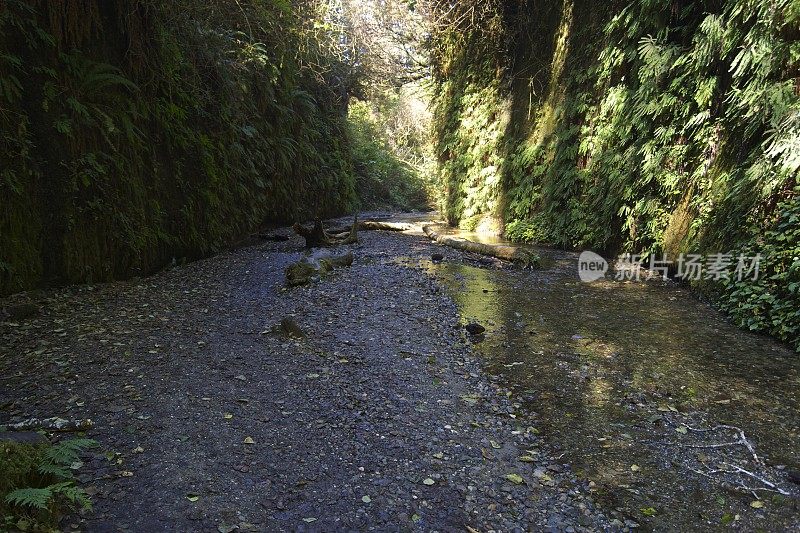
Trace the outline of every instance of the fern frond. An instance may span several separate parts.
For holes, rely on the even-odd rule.
[[[78,506],[84,510],[92,510],[92,504],[86,492],[82,489],[70,484],[66,484],[68,485],[53,491],[62,496],[72,504]]]
[[[60,443],[46,450],[43,457],[43,464],[48,464],[56,466],[68,466],[79,460],[79,453],[87,449],[97,446],[97,442],[90,439],[71,439]]]
[[[72,477],[70,470],[65,466],[59,465],[55,465],[48,462],[42,462],[37,468],[38,472],[45,475],[50,475],[59,478],[64,479],[68,479]]]
[[[47,510],[50,501],[53,495],[53,492],[50,487],[38,489],[34,488],[17,489],[11,492],[6,496],[5,501],[10,504],[14,505],[27,506],[43,510]]]

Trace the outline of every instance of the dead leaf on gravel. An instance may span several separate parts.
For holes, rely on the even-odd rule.
[[[511,473],[506,475],[505,478],[515,484],[519,485],[524,483],[524,479],[519,475],[515,473]]]

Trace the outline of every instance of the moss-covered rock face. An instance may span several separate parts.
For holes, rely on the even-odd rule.
[[[0,11],[0,295],[48,283],[99,281],[151,272],[176,258],[194,258],[218,251],[264,221],[328,215],[350,210],[356,201],[341,90],[325,76],[331,61],[314,42],[314,35],[299,28],[305,18],[286,2],[217,0],[217,9],[206,9],[207,3],[184,1],[142,3],[137,1],[68,3],[52,0],[37,2],[7,0]],[[303,65],[323,65],[313,71]]]
[[[446,213],[451,222],[466,225],[486,214],[503,217],[508,237],[574,247],[589,247],[609,252],[664,253],[771,252],[762,262],[762,281],[717,285],[721,304],[746,328],[767,331],[800,347],[800,243],[789,237],[798,231],[798,170],[800,166],[800,9],[795,1],[740,0],[663,2],[655,0],[601,2],[573,0],[554,2],[469,0],[449,15],[455,21],[434,35],[436,137]],[[479,25],[463,15],[473,9],[484,14]],[[758,304],[744,305],[750,289],[757,289]]]

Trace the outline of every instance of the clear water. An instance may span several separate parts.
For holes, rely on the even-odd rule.
[[[577,279],[577,254],[542,250],[545,267],[539,271],[482,269],[462,264],[423,265],[446,285],[465,319],[476,320],[487,328],[486,338],[475,347],[486,358],[490,371],[502,377],[509,387],[534,398],[524,403],[540,420],[540,430],[581,476],[594,482],[596,496],[606,507],[640,523],[645,530],[760,529],[767,531],[800,530],[797,489],[786,474],[792,469],[800,470],[800,357],[776,341],[739,330],[686,289],[662,282],[601,282],[586,284]],[[755,496],[730,489],[689,469],[729,461],[746,466],[749,456],[745,447],[703,447],[729,440],[730,432],[680,434],[681,423],[709,428],[724,423],[740,427],[766,461],[765,470],[790,497],[759,491],[763,508],[752,507]]]

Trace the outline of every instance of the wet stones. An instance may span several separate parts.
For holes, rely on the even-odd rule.
[[[486,328],[477,323],[473,323],[466,324],[465,328],[467,332],[471,335],[476,336],[481,335],[486,332]]]

